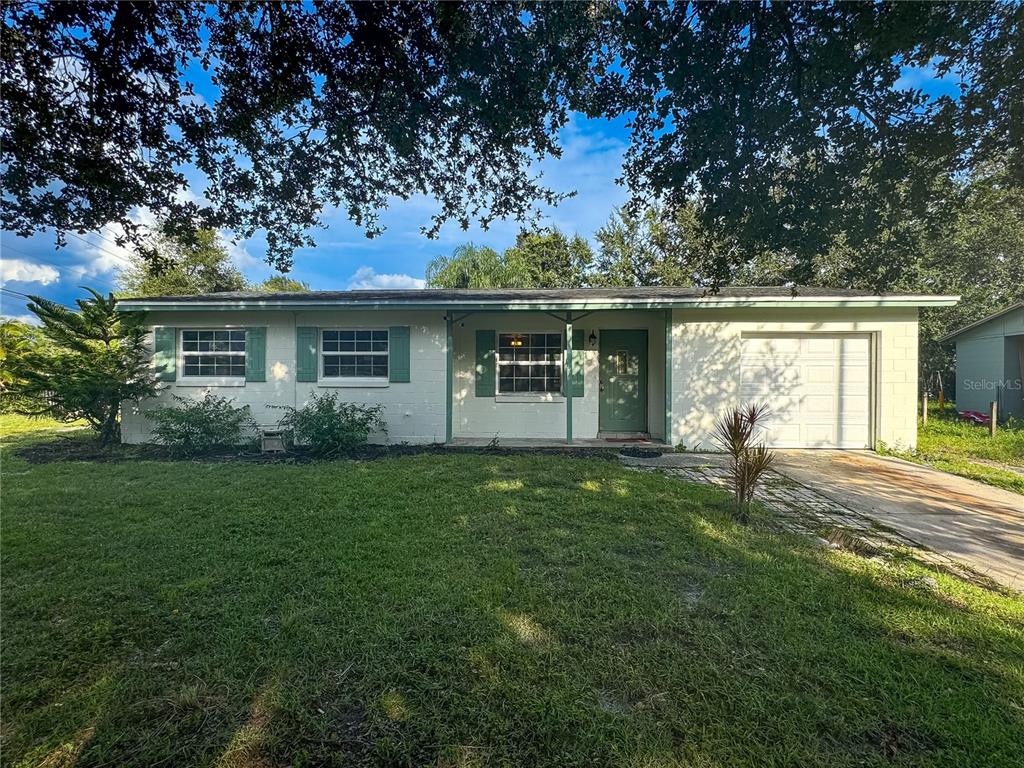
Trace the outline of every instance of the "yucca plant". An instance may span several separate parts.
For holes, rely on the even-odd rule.
[[[735,498],[737,516],[741,522],[748,522],[755,489],[764,474],[771,466],[774,460],[774,453],[767,448],[759,437],[760,426],[770,412],[766,404],[749,403],[730,409],[715,422],[714,440],[729,456],[729,474]]]

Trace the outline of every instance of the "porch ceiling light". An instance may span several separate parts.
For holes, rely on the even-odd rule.
[[[592,330],[588,337],[588,341],[591,346],[596,346],[598,339],[595,331]]]

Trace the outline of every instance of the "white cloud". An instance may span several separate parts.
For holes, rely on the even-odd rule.
[[[41,322],[37,316],[33,314],[20,314],[18,315],[0,315],[0,321],[16,321],[35,326],[40,326]]]
[[[57,282],[60,276],[58,270],[47,265],[37,264],[27,260],[3,258],[0,262],[0,282],[38,283],[45,285]]]
[[[387,290],[402,289],[417,289],[425,287],[425,280],[405,274],[379,274],[372,267],[363,266],[358,268],[349,280],[347,286],[348,290],[364,290],[383,289]]]
[[[240,244],[232,242],[230,233],[222,230],[218,233],[229,255],[230,259],[237,268],[247,274],[251,271],[256,270],[266,271],[269,268],[263,260],[252,255],[246,247],[244,242]]]
[[[134,261],[134,250],[117,244],[118,237],[124,233],[123,228],[116,224],[107,224],[97,233],[85,238],[71,238],[69,243],[84,262],[73,266],[71,270],[77,278],[98,276],[118,272],[130,266]],[[141,225],[148,227],[155,223],[155,217],[146,210],[134,211],[131,218]]]

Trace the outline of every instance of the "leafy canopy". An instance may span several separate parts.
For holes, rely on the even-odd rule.
[[[477,247],[470,243],[456,248],[450,256],[441,256],[427,264],[426,283],[432,287],[453,289],[462,288],[569,288],[585,286],[593,259],[592,249],[587,241],[578,235],[569,238],[555,228],[544,228],[531,231],[520,231],[513,246],[500,253],[488,247]]]
[[[25,235],[47,227],[62,231],[91,230],[119,221],[132,239],[145,236],[128,214],[143,205],[187,232],[197,227],[226,228],[245,238],[259,228],[266,232],[268,261],[286,271],[294,248],[314,244],[308,233],[326,205],[341,208],[371,235],[379,232],[378,215],[391,197],[432,196],[439,206],[431,231],[452,218],[462,224],[529,215],[536,200],[555,202],[558,196],[534,179],[528,166],[536,158],[557,153],[556,133],[593,81],[589,66],[610,56],[601,47],[600,21],[606,12],[590,5],[497,3],[128,3],[124,2],[4,4],[3,110],[0,114],[4,196],[2,210],[7,226]],[[204,201],[179,192],[189,184],[181,168],[193,165],[202,176]],[[211,103],[196,93],[208,81],[216,81],[218,94]]]
[[[203,294],[247,289],[248,283],[231,261],[228,253],[217,233],[209,229],[200,230],[192,237],[185,239],[166,233],[166,227],[157,228],[153,243],[154,260],[136,255],[130,266],[118,274],[119,298]]]
[[[899,238],[899,221],[925,216],[941,191],[934,180],[954,177],[1004,157],[1014,186],[1024,178],[1021,150],[1024,9],[1017,3],[836,3],[830,2],[670,3],[116,3],[12,3],[3,5],[2,210],[7,226],[25,235],[44,229],[89,231],[119,221],[130,238],[143,239],[129,212],[144,205],[187,234],[202,228],[225,228],[244,238],[265,230],[269,262],[285,270],[326,207],[339,207],[371,236],[380,231],[378,216],[390,199],[426,194],[439,204],[429,233],[446,221],[487,223],[498,217],[529,217],[534,204],[560,198],[531,174],[534,160],[560,153],[559,132],[572,112],[629,120],[630,142],[623,178],[639,202],[660,201],[676,209],[692,203],[706,231],[726,230],[737,243],[701,270],[712,285],[726,281],[764,250],[783,254],[805,281],[814,274],[812,261],[841,235],[853,250]],[[904,76],[904,67],[927,68],[952,80],[960,98],[930,98]],[[203,198],[180,194],[190,165],[200,176]],[[211,80],[219,90],[208,100],[196,94]]]

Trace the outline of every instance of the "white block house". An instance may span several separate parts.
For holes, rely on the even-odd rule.
[[[724,289],[712,295],[693,288],[353,291],[267,294],[239,293],[133,299],[119,301],[120,312],[145,312],[161,391],[156,398],[123,411],[122,440],[136,444],[150,440],[151,423],[144,412],[174,395],[196,398],[211,390],[249,405],[258,423],[270,429],[283,414],[272,405],[301,406],[316,391],[337,391],[349,402],[382,403],[391,442],[446,443],[484,439],[539,439],[562,442],[640,437],[697,450],[711,449],[714,420],[728,407],[751,401],[767,403],[772,411],[765,437],[771,447],[869,449],[879,443],[910,448],[916,444],[918,307],[954,305],[957,296],[871,295],[853,291],[753,287]]]

